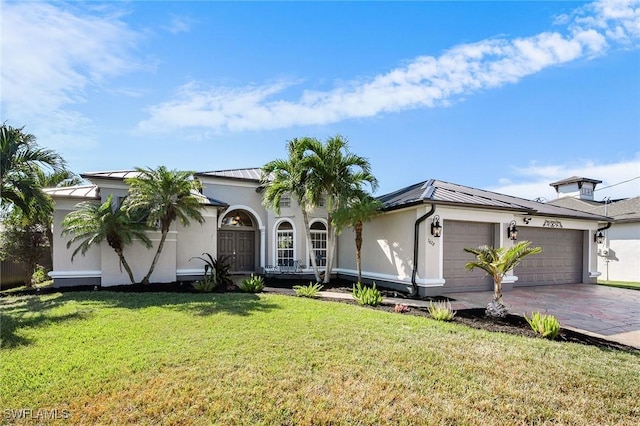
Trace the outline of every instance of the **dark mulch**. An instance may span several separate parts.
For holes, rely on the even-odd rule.
[[[505,318],[493,318],[485,315],[484,309],[467,309],[457,311],[453,321],[473,328],[505,333],[534,338],[541,338],[531,328],[523,317],[515,315],[509,315]],[[112,286],[104,289],[99,286],[80,286],[56,288],[50,287],[39,289],[30,289],[17,292],[0,292],[0,297],[75,291],[99,291],[103,290],[121,292],[168,292],[197,293],[190,282],[174,282],[170,283],[144,285],[140,284]],[[604,349],[609,349],[640,353],[640,351],[632,347],[625,345],[562,328],[560,333],[556,340],[594,346]],[[344,280],[332,280],[331,285],[322,289],[327,291],[352,293],[352,283]],[[290,280],[268,280],[266,286],[288,288],[301,283]],[[411,300],[407,295],[400,292],[381,288],[381,293],[386,297],[404,298]],[[408,312],[401,315],[413,315],[429,317],[427,309],[409,308]],[[418,298],[420,300],[447,301],[456,300],[442,296]],[[394,312],[395,305],[381,305],[370,309]],[[239,290],[236,286],[232,285],[226,288],[218,288],[213,292],[235,292]],[[340,302],[352,304],[357,302],[350,300],[341,300]]]

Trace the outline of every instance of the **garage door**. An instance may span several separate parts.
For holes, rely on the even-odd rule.
[[[582,283],[583,231],[575,230],[536,228],[519,228],[518,241],[528,240],[532,242],[533,247],[542,247],[543,253],[528,256],[515,268],[514,273],[518,278],[514,285],[519,286],[546,285],[576,283]]]
[[[494,225],[487,223],[480,223],[456,221],[446,221],[443,226],[443,251],[444,261],[443,270],[445,282],[444,290],[448,292],[457,291],[476,291],[493,290],[493,281],[484,271],[477,269],[471,271],[465,270],[465,264],[475,259],[474,255],[464,252],[465,247],[474,248],[483,245],[493,245]]]

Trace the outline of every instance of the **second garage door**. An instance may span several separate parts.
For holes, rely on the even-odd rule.
[[[445,282],[444,288],[446,292],[476,291],[493,290],[493,281],[485,272],[477,268],[472,271],[465,270],[465,264],[475,259],[474,255],[464,252],[465,247],[475,248],[484,245],[493,245],[494,224],[457,221],[445,221],[443,236],[443,249],[444,261],[443,270]]]
[[[525,286],[581,283],[583,267],[583,231],[575,230],[539,228],[520,228],[518,237],[519,241],[532,241],[532,247],[542,247],[543,253],[528,256],[515,268],[514,273],[518,278],[514,286]]]

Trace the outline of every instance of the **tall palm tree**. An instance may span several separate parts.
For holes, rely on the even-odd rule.
[[[125,269],[133,285],[135,280],[131,269],[124,256],[124,247],[132,243],[134,239],[139,239],[147,248],[151,248],[151,242],[145,232],[148,228],[143,221],[135,220],[124,210],[113,206],[113,196],[111,193],[103,204],[88,202],[82,202],[77,205],[78,209],[68,214],[61,223],[63,236],[71,235],[71,239],[67,243],[67,249],[80,240],[80,243],[72,253],[72,261],[79,251],[84,256],[90,247],[105,240],[114,250],[118,256],[120,263]]]
[[[334,212],[333,217],[334,226],[336,233],[340,233],[343,227],[346,226],[353,228],[355,233],[356,261],[358,276],[358,283],[362,278],[361,251],[363,239],[362,235],[364,223],[370,220],[379,213],[382,206],[382,203],[365,192],[361,192],[338,210]]]
[[[494,299],[487,307],[487,314],[493,316],[505,316],[507,312],[502,301],[502,282],[505,275],[516,267],[524,257],[542,252],[542,247],[530,247],[531,241],[522,241],[508,248],[504,247],[495,248],[490,246],[484,245],[477,248],[464,248],[464,252],[473,253],[476,257],[476,261],[466,263],[465,268],[469,270],[476,268],[480,268],[493,278],[494,284]]]
[[[378,184],[377,179],[372,175],[370,165],[367,159],[349,152],[347,140],[341,136],[337,135],[328,139],[324,144],[314,140],[305,147],[307,151],[305,163],[311,172],[309,178],[309,191],[311,199],[317,199],[322,195],[326,195],[327,205],[328,238],[327,261],[324,283],[329,283],[335,255],[337,236],[333,229],[333,214],[343,206],[350,199],[362,191],[362,187],[366,184],[370,185],[372,191],[376,191]]]
[[[38,183],[36,173],[38,169],[45,168],[57,172],[65,169],[65,163],[59,154],[52,150],[42,148],[37,145],[35,136],[23,132],[23,128],[14,128],[3,123],[0,129],[0,199],[3,204],[7,203],[14,205],[28,216],[34,208],[47,203],[47,198]]]
[[[263,204],[277,213],[280,214],[280,202],[283,195],[287,194],[294,198],[301,209],[305,229],[307,245],[314,274],[317,282],[321,280],[312,243],[309,221],[309,212],[318,205],[318,198],[313,196],[308,190],[310,171],[305,162],[304,152],[306,147],[316,142],[314,138],[294,138],[287,143],[288,159],[275,159],[262,167],[262,184],[265,189],[263,195]]]
[[[201,211],[204,207],[192,192],[200,190],[200,183],[192,178],[194,172],[186,171],[169,170],[164,165],[154,169],[135,168],[139,175],[125,180],[129,187],[129,193],[125,201],[125,208],[129,211],[147,211],[147,225],[152,226],[158,226],[161,232],[161,238],[156,252],[148,272],[141,282],[148,285],[150,277],[154,270],[165,243],[171,224],[177,219],[187,227],[192,219],[201,224],[205,222]]]

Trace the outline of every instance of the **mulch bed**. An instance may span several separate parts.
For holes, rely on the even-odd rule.
[[[466,309],[457,311],[453,321],[473,328],[534,338],[541,338],[531,328],[523,317],[511,314],[504,318],[493,318],[485,315],[484,309]],[[562,328],[556,341],[577,343],[594,346],[604,349],[609,349],[640,353],[638,349],[625,345]],[[108,291],[125,292],[166,292],[197,293],[190,282],[176,282],[172,283],[142,285],[142,284],[114,286],[103,289]],[[91,291],[102,290],[102,287],[86,286],[32,289],[9,293],[5,292],[0,293],[0,297],[39,294],[74,291]],[[326,291],[352,293],[352,282],[337,280],[322,290]],[[413,315],[430,317],[426,309],[416,308],[409,308],[408,312],[400,315]],[[287,279],[283,282],[270,280],[266,284],[272,287],[291,288],[291,281]],[[379,289],[385,297],[405,298],[411,300],[401,293],[393,290]],[[394,312],[395,305],[382,305],[368,308],[390,312]],[[441,301],[454,300],[443,296],[423,297],[418,300],[426,300]],[[231,286],[227,288],[215,289],[214,292],[236,292],[240,290],[235,286]],[[352,300],[346,300],[326,299],[335,302],[357,304]]]

